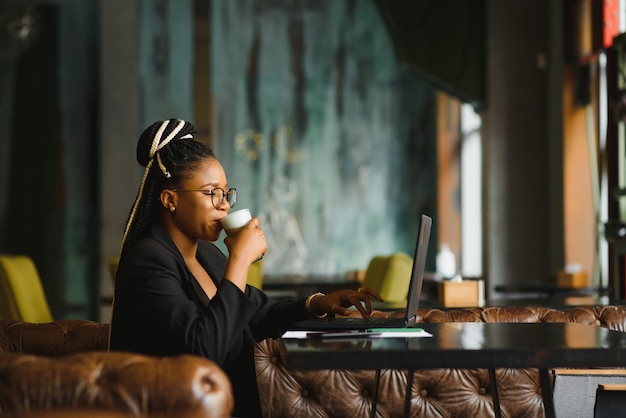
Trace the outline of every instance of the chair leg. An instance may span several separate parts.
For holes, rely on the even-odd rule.
[[[498,389],[496,376],[494,368],[490,368],[489,371],[490,380],[491,384],[490,385],[491,391],[494,407],[494,414],[496,418],[500,418],[502,417],[499,399]]]
[[[596,398],[594,408],[594,418],[611,418],[621,416],[626,410],[626,384],[599,384],[596,393]]]
[[[377,369],[376,372],[375,376],[374,393],[371,410],[370,417],[372,418],[376,418],[377,402],[380,381],[381,369]]]
[[[552,381],[550,377],[550,372],[546,369],[539,369],[540,381],[543,401],[545,413],[546,418],[555,418],[555,412],[553,394],[553,388]]]
[[[412,390],[414,379],[414,370],[410,368],[407,372],[407,383],[405,399],[405,417],[410,417],[411,408],[411,404]]]

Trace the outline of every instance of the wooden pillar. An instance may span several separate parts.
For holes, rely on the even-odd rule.
[[[140,133],[140,92],[138,76],[139,32],[139,0],[107,0],[100,2],[100,82],[101,86],[100,107],[100,215],[100,290],[103,297],[111,296],[113,291],[112,281],[108,267],[108,260],[112,257],[119,255],[121,240],[130,207],[135,198],[137,188],[135,182],[129,180],[141,177],[140,168],[134,157],[137,139]],[[108,322],[110,317],[110,308],[103,304],[100,314],[100,321]]]

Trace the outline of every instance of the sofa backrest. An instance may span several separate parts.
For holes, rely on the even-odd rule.
[[[599,305],[589,305],[591,306],[568,307],[560,309],[549,307],[532,306],[520,307],[490,307],[442,310],[443,309],[419,309],[417,321],[426,323],[437,322],[512,322],[524,323],[545,322],[573,322],[603,327],[619,331],[626,331],[626,306],[618,305],[603,306]]]
[[[109,325],[87,320],[60,320],[53,322],[37,324],[13,320],[0,320],[0,353],[7,352],[48,356],[59,356],[87,351],[107,351],[107,345],[109,329]]]

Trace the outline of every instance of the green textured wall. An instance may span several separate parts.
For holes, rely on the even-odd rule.
[[[140,53],[138,59],[142,109],[142,127],[147,127],[155,121],[174,117],[193,121],[193,37],[194,21],[191,0],[140,0],[139,47]]]
[[[403,251],[413,254],[419,212],[434,214],[436,197],[435,91],[411,75],[397,60],[386,28],[375,5],[369,1],[251,1],[213,0],[211,13],[212,91],[217,123],[213,131],[216,152],[226,169],[230,184],[240,190],[240,207],[248,206],[261,218],[270,246],[263,266],[267,274],[341,274],[348,270],[365,268],[372,255]]]
[[[129,92],[100,84],[97,3],[81,0],[41,1],[41,33],[34,45],[14,60],[1,62],[0,86],[5,86],[0,103],[0,159],[7,174],[0,186],[0,251],[25,253],[34,257],[55,317],[97,317],[100,267],[119,247],[99,258],[99,232],[119,236],[132,201],[122,197],[134,194],[142,176],[131,153],[98,142],[115,131],[116,119],[98,120],[100,92],[105,91],[119,113],[135,115],[137,131],[158,119],[176,117],[191,119],[207,116],[217,154],[225,166],[230,183],[241,191],[240,207],[248,206],[261,218],[271,246],[264,264],[267,274],[342,274],[347,270],[364,268],[374,254],[413,250],[419,212],[436,215],[435,91],[398,63],[384,24],[371,0],[349,1],[214,0],[210,2],[211,91],[194,91],[193,1],[141,0],[135,3],[138,19],[131,18],[102,29],[103,36],[112,32],[138,41],[137,61],[128,67],[114,52],[108,66],[125,75],[124,68],[138,68],[123,85],[137,85],[139,103],[123,100]],[[136,171],[137,178],[120,182],[98,177],[99,167],[108,165]],[[100,181],[113,191],[102,198],[117,203],[114,216],[107,212],[105,223],[98,210]],[[216,114],[197,115],[193,98],[207,94]],[[115,140],[136,144],[136,132],[121,132]],[[122,8],[118,12],[134,16],[136,11]],[[125,126],[134,126],[133,120],[124,120]]]

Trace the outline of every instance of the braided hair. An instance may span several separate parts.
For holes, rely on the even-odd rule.
[[[122,240],[121,251],[121,257],[124,258],[125,252],[151,228],[159,220],[159,214],[162,209],[160,202],[160,193],[165,188],[174,188],[181,179],[189,178],[189,172],[197,168],[199,164],[207,159],[216,159],[212,150],[202,143],[192,139],[196,128],[190,123],[182,120],[170,119],[156,122],[144,130],[139,139],[136,156],[139,163],[145,170],[138,193],[129,215]]]

